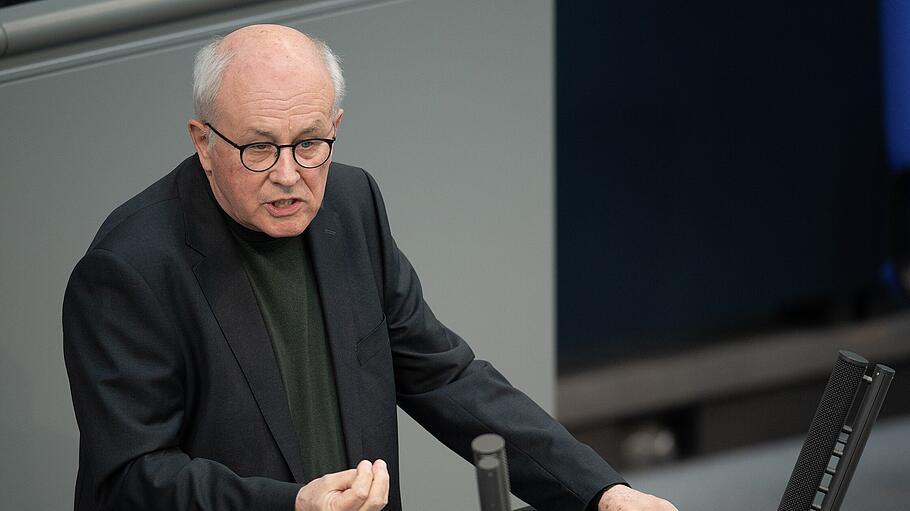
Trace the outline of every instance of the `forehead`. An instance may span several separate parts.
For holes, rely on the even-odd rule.
[[[239,49],[225,70],[217,101],[219,114],[226,120],[242,124],[253,122],[288,122],[289,124],[323,122],[331,115],[334,97],[332,81],[320,55],[310,48],[292,47],[282,44],[271,44],[267,43]]]

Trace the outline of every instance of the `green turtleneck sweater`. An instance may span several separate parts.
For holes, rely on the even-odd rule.
[[[321,306],[313,269],[302,236],[287,238],[272,238],[263,233],[249,230],[228,218],[231,229],[240,246],[246,270],[255,293],[259,308],[267,328],[286,391],[291,418],[299,440],[305,476],[309,479],[347,469],[347,464],[333,366],[324,326]]]

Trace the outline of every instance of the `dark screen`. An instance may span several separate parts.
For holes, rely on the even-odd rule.
[[[782,310],[863,292],[875,286],[888,248],[888,173],[884,160],[878,17],[876,2],[658,1],[557,2],[557,265],[559,362],[561,371],[626,356],[683,347],[743,325],[772,323]]]

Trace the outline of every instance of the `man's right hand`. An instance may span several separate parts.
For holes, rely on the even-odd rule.
[[[312,481],[300,489],[296,498],[295,511],[378,511],[384,508],[388,501],[389,477],[386,463],[380,459],[373,463],[363,459],[356,468],[326,475]]]

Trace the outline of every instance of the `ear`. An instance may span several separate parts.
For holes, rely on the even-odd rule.
[[[193,119],[188,122],[188,131],[192,142],[195,148],[203,168],[207,174],[211,174],[212,170],[212,158],[210,152],[209,142],[210,130],[205,124],[198,120]]]
[[[340,126],[344,111],[343,109],[339,108],[335,119],[333,124],[334,124],[336,132]]]

